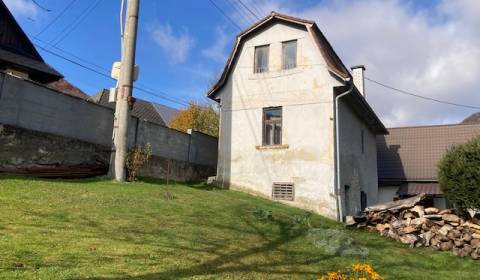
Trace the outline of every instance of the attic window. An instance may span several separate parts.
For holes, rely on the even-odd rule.
[[[255,47],[254,69],[254,73],[261,73],[266,72],[268,71],[269,57],[269,45],[265,45],[263,46],[259,46]]]
[[[272,199],[277,200],[283,200],[294,201],[295,194],[294,191],[294,184],[292,183],[273,183],[272,192]]]
[[[282,42],[282,69],[286,70],[287,69],[291,69],[296,67],[297,65],[297,40],[292,40],[290,41]]]

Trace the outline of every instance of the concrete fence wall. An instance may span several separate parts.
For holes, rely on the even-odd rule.
[[[0,124],[79,140],[107,147],[111,147],[113,123],[113,110],[95,103],[61,93],[38,84],[13,77],[0,72]],[[151,144],[154,157],[178,161],[215,168],[217,156],[217,138],[194,131],[190,134],[185,133],[132,117],[130,121],[129,132],[129,146]]]

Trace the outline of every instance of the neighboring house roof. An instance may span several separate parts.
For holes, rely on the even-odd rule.
[[[464,143],[476,136],[480,135],[480,124],[474,125],[446,125],[394,128],[389,128],[389,135],[381,136],[377,136],[377,161],[379,181],[403,181],[420,182],[424,181],[437,182],[438,178],[437,171],[437,165],[449,148],[455,145]]]
[[[77,97],[84,99],[88,99],[90,97],[77,87],[73,85],[66,80],[64,79],[60,79],[60,80],[50,83],[47,86],[58,91]]]
[[[178,110],[167,106],[158,104],[140,99],[136,99],[131,112],[132,115],[140,119],[144,120],[164,126],[168,126],[172,115],[178,112]],[[115,103],[109,103],[109,90],[105,89],[90,98],[90,100],[101,105],[115,109]]]
[[[469,116],[462,121],[461,124],[480,124],[480,112],[476,113],[474,113]]]
[[[55,81],[63,77],[60,73],[50,66],[46,64],[29,39],[19,25],[2,0],[0,0],[0,69],[6,69],[11,68],[20,71],[28,73],[31,80],[43,83],[47,83]]]
[[[353,84],[351,75],[326,38],[319,29],[315,22],[273,12],[269,15],[247,29],[238,34],[232,51],[227,61],[226,65],[220,78],[214,86],[207,92],[207,97],[219,102],[218,92],[225,84],[234,66],[242,46],[246,39],[256,34],[266,27],[279,22],[304,26],[314,39],[319,50],[326,62],[328,70],[346,84]],[[379,134],[384,134],[388,133],[386,129],[375,113],[357,89],[353,86],[354,91],[344,97],[356,113],[363,117],[374,133]],[[344,87],[340,87],[336,89],[337,95],[347,90],[351,87],[348,86]]]
[[[169,125],[174,116],[180,111],[178,110],[161,104],[153,103],[152,104],[153,106],[157,112],[166,124],[167,125]]]

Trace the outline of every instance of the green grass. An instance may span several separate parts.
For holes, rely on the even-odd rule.
[[[449,254],[424,248],[413,249],[369,232],[346,229],[341,225],[316,215],[311,216],[312,227],[327,229],[334,228],[351,235],[359,245],[368,247],[369,255],[366,260],[356,257],[343,257],[326,253],[324,249],[315,246],[308,234],[308,226],[291,224],[292,217],[305,215],[304,211],[242,193],[226,190],[210,189],[201,185],[167,185],[159,181],[149,180],[135,183],[121,184],[98,179],[82,180],[39,180],[9,177],[0,177],[0,279],[228,279],[316,279],[319,275],[328,271],[343,269],[356,262],[368,261],[387,279],[478,279],[480,274],[480,262],[469,259],[460,259]],[[256,208],[271,210],[274,220],[258,220],[251,212]],[[163,194],[168,190],[174,194],[175,200],[166,200]]]

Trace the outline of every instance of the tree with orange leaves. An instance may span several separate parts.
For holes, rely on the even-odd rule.
[[[174,116],[170,122],[169,127],[180,131],[187,132],[188,129],[192,129],[212,136],[218,137],[219,121],[219,116],[217,112],[212,105],[203,104],[203,105],[192,101],[186,108],[182,110]]]

